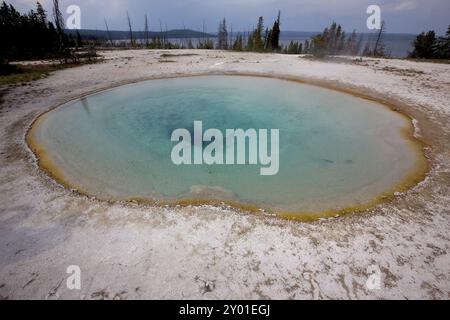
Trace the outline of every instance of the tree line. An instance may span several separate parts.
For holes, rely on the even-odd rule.
[[[113,42],[106,19],[105,24],[108,37],[104,39],[84,39],[78,31],[68,33],[64,28],[62,15],[59,6],[59,0],[53,0],[52,22],[48,17],[47,13],[38,1],[34,10],[24,14],[19,13],[13,6],[3,1],[0,7],[0,66],[4,66],[6,61],[11,60],[46,58],[73,58],[73,52],[87,43],[94,44],[98,46],[126,46],[138,48],[159,49],[214,49],[259,52],[273,52],[289,54],[309,54],[320,58],[337,55],[358,55],[380,57],[388,55],[383,40],[387,25],[383,22],[381,28],[375,35],[374,41],[364,41],[361,35],[357,34],[355,30],[347,35],[342,26],[334,22],[321,33],[316,35],[305,41],[292,41],[284,47],[280,42],[281,26],[281,12],[279,11],[275,20],[267,28],[261,15],[252,31],[233,34],[232,26],[230,31],[225,18],[219,22],[216,42],[208,37],[199,38],[195,46],[192,39],[183,39],[182,43],[171,43],[166,37],[161,24],[160,33],[150,40],[149,22],[146,14],[143,32],[138,32],[146,39],[136,39],[136,35],[133,31],[130,15],[126,14],[129,36],[129,43]],[[445,37],[437,37],[434,31],[419,34],[414,42],[414,50],[410,54],[410,58],[445,59],[450,59],[450,25]],[[206,34],[204,25],[203,34]]]
[[[434,31],[423,32],[417,36],[414,42],[414,49],[409,55],[410,58],[433,59],[450,59],[450,24],[444,37],[437,37]]]
[[[66,35],[64,31],[63,23],[58,1],[54,1],[55,5],[53,14],[55,22],[50,22],[46,13],[41,4],[37,1],[36,9],[24,14],[19,13],[14,6],[3,1],[0,7],[0,51],[3,59],[12,60],[18,60],[54,57],[63,52],[65,48],[75,46],[82,46],[82,41],[80,36],[76,37]]]
[[[280,44],[281,24],[281,13],[279,12],[276,20],[271,28],[264,28],[264,18],[260,16],[256,27],[253,31],[246,34],[238,34],[231,47],[226,43],[227,33],[225,19],[220,23],[218,36],[219,38],[217,49],[231,49],[237,51],[270,52],[275,52],[289,54],[311,54],[317,57],[323,57],[333,55],[357,55],[361,52],[363,39],[357,35],[356,30],[347,36],[343,30],[342,26],[334,22],[321,33],[304,42],[292,40],[288,45],[284,46]],[[366,55],[383,55],[381,36],[384,32],[384,27],[380,33],[380,40],[378,45],[371,50],[368,44],[364,51]]]

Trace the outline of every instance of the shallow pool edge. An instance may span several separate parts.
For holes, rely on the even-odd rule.
[[[371,94],[365,92],[363,88],[353,87],[341,83],[325,80],[301,78],[288,75],[275,75],[263,73],[229,72],[203,72],[205,73],[177,74],[139,79],[115,84],[102,89],[94,90],[70,99],[53,107],[36,117],[27,130],[25,137],[26,144],[30,152],[35,156],[38,167],[59,184],[69,190],[75,191],[79,195],[91,197],[93,195],[78,186],[74,185],[65,178],[63,173],[54,163],[45,149],[35,138],[36,130],[48,114],[54,110],[71,102],[102,92],[108,91],[115,88],[151,80],[171,79],[182,77],[209,76],[245,76],[269,78],[294,82],[311,85],[352,95],[356,97],[375,102],[402,116],[407,120],[408,126],[401,133],[412,149],[417,154],[416,165],[406,173],[405,178],[386,191],[362,205],[346,207],[342,209],[334,209],[316,212],[286,212],[267,210],[257,206],[241,204],[231,201],[195,199],[190,199],[166,202],[148,199],[134,198],[118,201],[114,201],[110,199],[98,199],[107,202],[126,202],[159,207],[176,207],[203,206],[207,205],[217,207],[227,206],[239,211],[252,213],[292,220],[310,222],[325,218],[330,218],[365,212],[378,205],[389,202],[395,199],[397,194],[406,192],[414,187],[426,178],[431,166],[431,161],[425,154],[425,148],[431,144],[422,137],[415,136],[415,128],[413,124],[413,118],[410,113],[414,108],[377,93]],[[421,131],[427,133],[421,126]]]

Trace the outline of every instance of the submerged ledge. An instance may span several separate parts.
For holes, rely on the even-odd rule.
[[[287,212],[270,210],[254,205],[250,205],[229,201],[209,199],[188,199],[173,201],[162,201],[140,198],[129,198],[116,201],[135,203],[160,207],[166,206],[173,207],[203,206],[207,205],[218,207],[228,206],[240,211],[301,221],[312,221],[323,218],[328,218],[367,211],[377,205],[391,201],[395,198],[395,194],[405,192],[424,180],[429,169],[429,164],[424,153],[424,148],[428,143],[415,136],[415,128],[412,122],[414,118],[409,115],[407,106],[390,100],[381,96],[366,93],[360,88],[351,88],[342,84],[321,80],[297,78],[293,76],[275,75],[260,73],[230,72],[204,72],[206,73],[177,74],[159,77],[151,77],[122,83],[99,90],[92,91],[69,100],[54,107],[37,117],[27,131],[25,139],[28,146],[35,156],[39,167],[58,183],[70,190],[76,190],[80,195],[93,196],[89,192],[73,184],[65,178],[62,171],[51,159],[44,147],[36,141],[35,134],[37,128],[48,113],[59,107],[88,96],[113,89],[119,87],[138,83],[143,81],[152,80],[170,79],[183,77],[206,76],[247,76],[277,79],[312,85],[352,95],[356,97],[375,102],[405,117],[408,121],[408,127],[400,132],[417,156],[414,168],[408,172],[404,178],[393,186],[364,204],[360,205],[315,212]],[[115,200],[95,196],[100,200],[111,202]]]

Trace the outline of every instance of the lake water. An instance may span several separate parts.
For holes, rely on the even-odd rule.
[[[385,47],[386,54],[395,58],[407,58],[410,51],[411,53],[413,49],[413,42],[416,36],[408,34],[390,34],[388,33],[383,36],[383,43]],[[310,40],[313,35],[319,34],[312,32],[288,32],[280,37],[280,44],[285,47],[288,46],[291,41],[295,41],[303,43],[307,40]],[[369,42],[373,48],[376,41],[376,34],[372,33],[373,34],[358,34],[361,39],[361,53],[364,48],[366,43]],[[167,40],[174,44],[176,43],[182,46],[187,46],[189,39],[176,39],[172,38]],[[200,40],[193,38],[191,40],[195,48]],[[211,38],[216,46],[217,43],[217,38]],[[236,38],[233,36],[232,41]]]
[[[387,33],[383,35],[383,45],[385,46],[386,52],[389,56],[396,58],[406,58],[413,49],[413,43],[416,36],[408,34],[391,34]],[[311,38],[315,33],[306,32],[304,33],[299,33],[294,36],[289,36],[289,34],[285,36],[281,37],[280,41],[284,46],[289,45],[291,40],[296,41],[300,41],[303,43]],[[370,43],[373,50],[377,37],[377,35],[373,33],[369,34],[368,33],[364,34],[359,34],[359,37],[361,37],[361,50],[363,50],[366,43]]]

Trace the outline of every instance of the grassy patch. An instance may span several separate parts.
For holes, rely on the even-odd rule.
[[[86,61],[78,63],[70,64],[72,63],[65,64],[57,63],[53,64],[17,65],[13,65],[15,68],[10,74],[6,75],[0,75],[0,86],[13,85],[21,85],[37,80],[47,77],[51,73],[58,70],[80,66],[86,64],[91,64],[102,61],[98,59],[96,60]]]
[[[12,74],[0,76],[0,86],[7,85],[15,85],[22,84],[37,80],[44,77],[48,76],[51,72],[57,70],[56,66],[46,65],[42,65],[38,66],[18,66],[16,70]]]

